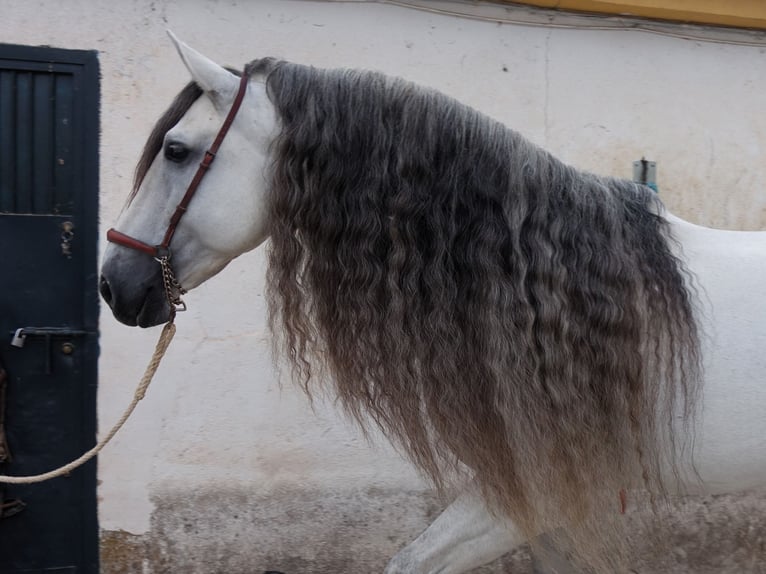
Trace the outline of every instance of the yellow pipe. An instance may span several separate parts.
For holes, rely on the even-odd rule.
[[[766,29],[766,1],[761,0],[581,0],[513,0],[518,3],[554,9],[648,18],[735,27]]]

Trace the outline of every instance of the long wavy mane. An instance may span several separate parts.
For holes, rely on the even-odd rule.
[[[512,519],[530,537],[550,529],[566,529],[583,560],[614,572],[621,535],[618,491],[633,488],[648,489],[658,501],[665,495],[667,469],[676,470],[689,433],[678,433],[672,418],[692,418],[699,377],[699,340],[689,279],[674,251],[660,201],[650,189],[630,182],[593,176],[570,168],[508,128],[439,93],[376,73],[347,70],[323,70],[264,59],[249,65],[248,73],[267,73],[268,92],[283,122],[275,147],[270,197],[271,241],[268,283],[272,326],[305,389],[328,380],[345,408],[362,424],[377,423],[439,487],[461,474],[472,477],[491,508]]]

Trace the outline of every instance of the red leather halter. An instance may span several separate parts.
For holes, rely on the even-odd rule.
[[[227,116],[211,146],[206,152],[192,180],[170,219],[162,243],[153,246],[123,233],[112,228],[107,231],[107,240],[125,247],[145,253],[155,258],[162,265],[163,275],[163,282],[172,310],[185,310],[186,306],[180,298],[185,291],[175,278],[170,262],[171,257],[170,244],[178,225],[204,176],[210,167],[241,105],[247,88],[248,76],[243,74],[240,81],[238,91]]]

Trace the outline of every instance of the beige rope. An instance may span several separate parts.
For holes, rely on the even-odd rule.
[[[170,321],[165,325],[161,333],[152,357],[138,385],[131,403],[117,422],[107,434],[91,449],[75,460],[56,469],[42,474],[27,476],[14,476],[0,475],[0,483],[21,484],[30,484],[44,481],[67,474],[96,456],[115,435],[131,415],[138,403],[143,398],[150,383],[167,349],[175,334],[176,329],[172,316]]]

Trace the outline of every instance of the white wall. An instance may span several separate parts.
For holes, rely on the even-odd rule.
[[[256,57],[271,55],[319,66],[345,66],[377,69],[436,87],[501,120],[570,163],[593,172],[631,177],[631,162],[644,156],[658,162],[661,194],[674,212],[700,223],[746,229],[766,228],[766,112],[766,49],[677,39],[639,32],[560,29],[503,24],[373,3],[333,3],[265,0],[260,2],[144,0],[117,2],[39,0],[35,2],[0,1],[0,42],[98,50],[102,74],[101,137],[101,224],[104,231],[113,223],[129,190],[133,168],[151,125],[188,78],[165,33],[166,28],[220,63],[239,66]],[[111,566],[109,550],[127,544],[142,548],[141,569],[160,572],[162,559],[186,566],[173,571],[205,572],[211,555],[230,572],[267,568],[266,560],[302,555],[296,571],[320,571],[315,564],[338,564],[341,545],[328,550],[328,532],[342,532],[343,553],[353,539],[359,548],[344,558],[363,571],[361,555],[375,566],[434,513],[414,472],[383,443],[373,448],[324,401],[312,413],[305,398],[288,384],[280,391],[270,360],[263,294],[264,256],[257,253],[242,257],[220,275],[186,297],[190,310],[178,318],[179,333],[144,403],[99,460],[99,517],[105,534],[104,571],[126,572],[135,566]],[[102,308],[99,417],[100,429],[108,428],[127,404],[158,334],[122,327]],[[349,515],[375,517],[379,524],[355,523]],[[481,16],[483,8],[467,2],[461,7]],[[235,542],[231,524],[243,537]]]

